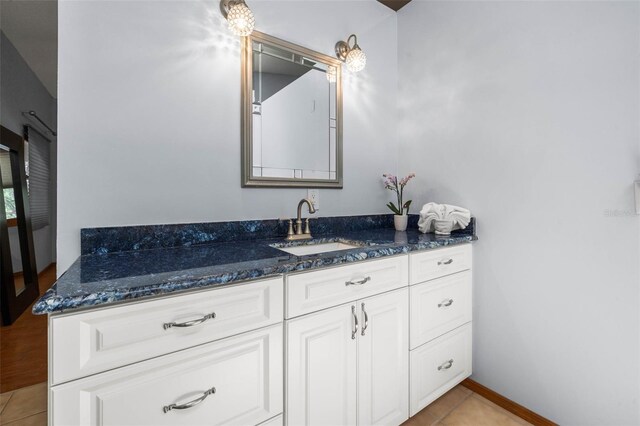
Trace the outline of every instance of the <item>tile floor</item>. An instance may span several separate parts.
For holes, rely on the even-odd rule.
[[[458,385],[407,421],[401,426],[429,426],[433,425],[446,426],[514,426],[531,425],[529,423],[461,385]]]
[[[433,425],[444,426],[515,426],[529,425],[529,423],[501,408],[479,395],[460,385],[454,388],[401,426],[429,426]],[[46,383],[39,384],[0,394],[0,425],[11,426],[47,426],[47,394]]]
[[[47,388],[46,383],[41,383],[0,394],[0,425],[7,426],[47,426]]]

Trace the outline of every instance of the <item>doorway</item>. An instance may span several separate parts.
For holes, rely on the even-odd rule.
[[[57,1],[34,0],[30,1],[0,1],[0,81],[3,141],[10,131],[22,147],[23,157],[16,166],[23,171],[25,180],[20,189],[16,189],[14,182],[10,185],[3,183],[2,212],[5,216],[4,229],[0,224],[0,244],[3,248],[2,255],[10,253],[4,264],[11,266],[2,268],[2,286],[20,300],[19,308],[0,328],[0,394],[47,381],[47,317],[31,315],[31,302],[49,288],[56,280],[56,235],[57,115]],[[21,192],[27,215],[21,220],[18,191]],[[4,144],[4,160],[0,159],[0,168],[5,175],[8,148]],[[10,272],[11,286],[7,284]],[[26,229],[27,238],[21,236]]]

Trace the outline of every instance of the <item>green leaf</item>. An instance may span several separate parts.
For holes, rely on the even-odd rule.
[[[391,202],[390,201],[387,205],[387,207],[395,213],[395,214],[400,215],[402,214],[398,208]]]
[[[412,200],[408,200],[403,206],[403,210],[407,210],[406,211],[408,215],[409,208],[412,202]]]

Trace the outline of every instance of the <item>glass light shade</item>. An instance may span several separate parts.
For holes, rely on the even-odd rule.
[[[255,25],[255,19],[253,13],[247,5],[243,3],[237,3],[230,7],[228,12],[227,19],[229,28],[236,36],[247,36],[251,34]]]
[[[337,80],[337,71],[336,67],[330,66],[327,68],[326,75],[327,79],[329,83],[335,83]]]
[[[348,69],[352,72],[358,72],[364,69],[366,64],[366,56],[362,50],[358,46],[353,46],[355,47],[348,52],[346,59],[346,65]]]

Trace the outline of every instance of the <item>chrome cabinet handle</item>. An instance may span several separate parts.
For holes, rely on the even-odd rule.
[[[365,332],[368,327],[368,315],[365,309],[365,303],[362,303],[361,306],[364,317],[364,323],[361,331],[361,335],[364,336],[365,334]]]
[[[447,259],[449,260],[443,261],[438,261],[437,265],[448,265],[452,263],[453,263],[453,259],[451,258]]]
[[[346,281],[345,284],[346,286],[353,285],[362,285],[366,283],[371,280],[371,277],[369,276],[366,277],[360,280],[354,280]]]
[[[438,306],[440,308],[444,307],[448,307],[452,305],[454,301],[453,299],[448,299],[439,303]]]
[[[358,331],[358,319],[356,313],[356,308],[353,304],[352,306],[352,314],[354,322],[354,328],[352,331],[352,339],[355,339]]]
[[[173,327],[177,327],[182,328],[191,327],[205,322],[216,317],[215,312],[210,314],[206,315],[199,319],[189,321],[181,323],[172,322],[168,323],[164,323],[163,327],[165,330],[169,329]]]
[[[437,367],[438,371],[447,370],[451,368],[454,362],[454,360],[453,359],[449,359],[449,360]]]
[[[186,403],[182,404],[171,404],[163,407],[163,413],[167,413],[172,410],[181,410],[190,408],[195,406],[203,402],[208,396],[216,393],[216,388],[212,386],[212,388],[204,392],[202,396]]]

